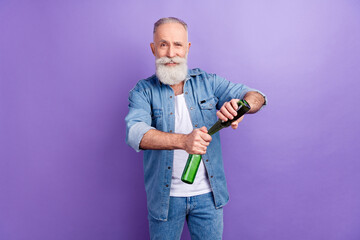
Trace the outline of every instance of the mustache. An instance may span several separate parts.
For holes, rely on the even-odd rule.
[[[179,64],[186,63],[186,58],[182,58],[178,56],[172,58],[164,57],[160,58],[156,60],[156,64],[160,64],[164,65],[170,63],[175,63]]]

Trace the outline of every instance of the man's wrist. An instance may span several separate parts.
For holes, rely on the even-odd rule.
[[[265,97],[261,94],[255,91],[250,91],[245,95],[243,99],[246,101],[247,101],[251,108],[249,112],[247,113],[254,113],[256,112],[264,105],[265,101]]]
[[[175,149],[180,149],[185,150],[185,144],[187,135],[185,134],[176,134],[176,137],[174,142],[175,146]]]

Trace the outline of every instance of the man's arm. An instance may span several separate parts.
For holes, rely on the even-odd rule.
[[[226,121],[229,119],[232,119],[237,115],[237,111],[236,111],[238,107],[237,102],[241,99],[232,99],[231,101],[227,102],[226,101],[217,113],[216,113],[219,119]],[[255,91],[250,91],[245,94],[244,98],[249,104],[251,108],[249,112],[248,111],[249,114],[254,113],[255,113],[261,109],[261,108],[265,103],[265,99],[263,95]],[[231,124],[232,128],[235,129],[238,127],[238,123],[242,121],[244,117],[243,115],[242,117],[235,121]]]
[[[208,146],[211,140],[211,136],[207,132],[206,126],[199,129],[194,129],[191,133],[187,134],[182,134],[168,133],[153,129],[152,129],[145,133],[143,137],[140,142],[140,148],[143,149],[174,150],[172,149],[182,149],[191,154],[200,154],[202,155],[206,153],[207,146]]]
[[[126,134],[126,142],[138,152],[142,149],[182,149],[186,151],[190,154],[205,154],[208,146],[212,138],[207,132],[206,126],[199,129],[194,129],[190,134],[182,134],[168,133],[160,131],[151,126],[151,109],[147,95],[143,88],[137,84],[129,94],[129,112],[125,119],[127,129]]]
[[[237,115],[237,111],[236,111],[238,107],[237,102],[241,99],[233,99],[228,102],[225,102],[218,112],[217,113],[218,118],[224,121],[227,121],[228,119],[232,119]],[[255,113],[264,105],[265,101],[265,100],[264,96],[259,93],[254,91],[250,91],[245,94],[244,98],[249,104],[251,108],[249,112],[247,113]]]
[[[209,74],[208,76],[210,81],[212,81],[214,91],[214,95],[218,98],[217,109],[221,109],[225,104],[233,99],[245,99],[250,105],[252,109],[251,109],[250,113],[254,113],[260,109],[263,104],[267,105],[266,104],[266,98],[264,94],[257,90],[251,88],[243,84],[235,83],[229,81],[215,74]],[[236,107],[235,109],[237,109],[237,105]]]

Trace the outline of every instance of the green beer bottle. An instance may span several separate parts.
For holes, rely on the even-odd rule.
[[[189,154],[189,156],[183,172],[181,180],[186,183],[191,184],[193,183],[200,164],[202,157],[201,155],[193,154]],[[220,130],[227,127],[231,125],[231,123],[237,120],[251,109],[248,103],[244,100],[240,100],[237,104],[238,104],[237,114],[233,119],[226,121],[225,122],[219,119],[208,131],[209,136],[214,134]]]

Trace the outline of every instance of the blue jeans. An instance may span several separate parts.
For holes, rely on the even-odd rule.
[[[148,215],[150,234],[151,240],[179,240],[181,236],[185,220],[186,219],[192,240],[197,240],[204,239],[202,240],[222,239],[223,227],[223,208],[216,209],[212,192],[208,193],[191,197],[170,197],[170,201],[168,217],[168,221],[160,221],[155,219]]]

